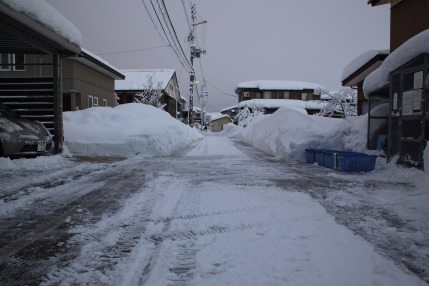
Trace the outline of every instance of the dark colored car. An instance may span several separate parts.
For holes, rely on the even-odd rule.
[[[9,108],[1,103],[0,106],[0,156],[7,157],[33,157],[47,153],[52,148],[52,137],[50,133],[43,125],[43,124],[37,121],[32,121],[22,118]]]

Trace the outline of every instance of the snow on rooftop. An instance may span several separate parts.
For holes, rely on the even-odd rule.
[[[76,45],[81,46],[82,42],[82,37],[80,32],[73,24],[54,8],[43,0],[0,0],[3,3],[13,10],[20,12],[30,17],[42,25],[56,33],[71,43]]]
[[[261,90],[299,90],[310,89],[325,88],[318,84],[300,81],[275,80],[258,80],[256,81],[251,81],[239,83],[236,87],[235,91],[240,88],[257,88]]]
[[[256,106],[263,108],[275,109],[276,108],[293,108],[291,109],[298,108],[308,110],[321,110],[327,103],[323,101],[317,100],[304,101],[300,100],[288,99],[251,99],[253,100],[248,100],[240,102],[238,106],[239,108],[243,108],[247,107]]]
[[[210,120],[213,121],[223,118],[229,118],[229,116],[228,115],[224,115],[220,113],[214,113],[210,114]]]
[[[222,112],[235,109],[237,108],[237,105],[233,105],[235,106],[230,106],[226,108],[224,108],[221,110],[219,111]]]
[[[143,90],[147,88],[148,84],[148,78],[153,75],[153,79],[155,87],[160,83],[161,84],[161,88],[165,89],[176,70],[173,69],[124,69],[120,72],[126,76],[125,80],[115,81],[115,90]]]
[[[390,82],[390,73],[397,69],[411,60],[420,55],[425,53],[429,53],[429,29],[428,29],[413,37],[399,47],[388,56],[380,67],[369,75],[365,80],[363,86],[364,92],[366,96],[371,93],[389,84]]]
[[[378,55],[387,55],[391,52],[388,48],[387,50],[373,50],[367,51],[358,56],[345,66],[341,77],[341,81],[343,81],[346,79],[364,65],[372,59]]]

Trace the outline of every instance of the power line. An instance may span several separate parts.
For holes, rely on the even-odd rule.
[[[184,0],[182,0],[182,5],[184,10],[185,16],[189,29],[191,30],[192,28],[189,18],[188,11],[187,13],[187,8],[185,3]]]
[[[152,16],[149,11],[149,10],[144,1],[145,0],[142,0],[142,2],[149,17],[151,21],[155,28],[155,29],[158,33],[161,39],[164,41],[164,40]]]
[[[168,47],[171,45],[161,45],[163,46],[159,46],[153,47],[140,49],[134,50],[125,51],[121,51],[105,53],[99,53],[96,55],[105,55],[122,54],[131,53],[143,51],[155,49],[166,47]]]
[[[181,64],[188,72],[193,70],[192,67],[190,69],[189,63],[183,61],[183,59],[179,54],[179,53],[173,46],[170,40],[159,16],[157,10],[154,5],[152,0],[149,0],[161,28],[169,45],[168,45],[174,53],[178,59]],[[148,13],[151,20],[159,34],[162,40],[164,41],[164,39],[161,34],[147,7],[144,1],[145,0],[142,0],[143,5],[144,5],[147,12]],[[164,19],[165,22],[165,17],[162,15]],[[158,4],[159,6],[159,1]],[[173,42],[174,44],[174,39]]]
[[[237,97],[237,95],[230,94],[223,91],[218,88],[212,84],[208,81],[206,81],[208,84],[218,91],[225,95],[231,96],[233,97]]]
[[[164,16],[164,14],[163,13],[164,21],[165,21],[170,34],[174,42],[177,44],[176,47],[177,49],[177,45],[180,48],[181,54],[188,64],[191,66],[191,65],[187,58],[181,45],[179,40],[178,39],[176,31],[172,22],[165,4],[164,0],[160,0],[161,4],[162,3],[167,19]],[[168,27],[170,25],[174,35],[174,38],[169,28]],[[168,19],[168,23],[167,22]],[[169,23],[169,25],[167,24]],[[161,10],[162,12],[162,9]]]

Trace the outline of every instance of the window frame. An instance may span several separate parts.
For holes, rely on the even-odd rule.
[[[94,107],[94,97],[91,95],[89,95],[88,98],[88,108]]]
[[[14,64],[13,67],[13,71],[23,72],[26,71],[25,58],[25,54],[13,54],[12,57],[12,63]],[[17,63],[17,59],[16,61],[17,56],[22,56],[22,65],[21,63]],[[18,67],[22,67],[23,68],[18,68]]]
[[[11,61],[11,55],[8,53],[0,53],[0,71],[11,71],[11,65],[10,67]],[[7,58],[7,62],[3,63],[3,57],[5,54]],[[4,68],[5,67],[7,68]]]

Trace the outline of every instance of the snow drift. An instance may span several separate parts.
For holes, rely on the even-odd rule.
[[[194,141],[203,137],[195,130],[185,125],[173,118],[167,113],[154,107],[142,104],[130,104],[118,105],[116,108],[96,107],[80,111],[68,112],[64,112],[64,122],[65,144],[71,153],[89,155],[126,156],[124,157],[138,156],[151,157],[168,155]]]
[[[356,117],[345,120],[341,119],[328,118],[317,116],[309,116],[288,108],[281,108],[271,115],[266,115],[253,121],[240,133],[236,135],[238,139],[250,144],[263,151],[274,156],[287,160],[305,161],[305,148],[317,148],[334,149],[361,152],[366,149],[367,116]]]

